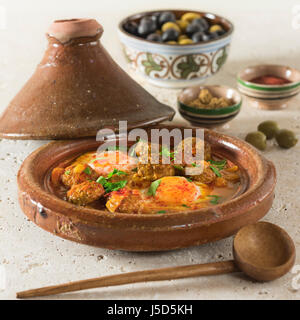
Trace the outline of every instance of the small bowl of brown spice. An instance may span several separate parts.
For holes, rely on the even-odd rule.
[[[182,117],[189,121],[192,125],[208,127],[215,127],[223,124],[233,119],[239,112],[241,107],[242,101],[241,95],[234,89],[226,86],[214,85],[209,86],[199,86],[186,88],[178,95],[178,110]]]

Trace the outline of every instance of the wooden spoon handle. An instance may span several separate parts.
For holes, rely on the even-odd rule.
[[[88,289],[102,287],[113,286],[132,283],[152,281],[170,280],[175,279],[192,277],[204,275],[213,275],[229,273],[239,271],[235,265],[233,260],[229,261],[193,265],[174,267],[141,271],[114,275],[95,278],[46,287],[34,289],[17,293],[17,298],[25,298],[43,296]]]

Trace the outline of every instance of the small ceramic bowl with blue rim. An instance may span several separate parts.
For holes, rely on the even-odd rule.
[[[238,88],[241,93],[246,96],[251,105],[259,109],[272,110],[284,109],[288,106],[288,102],[300,92],[300,70],[286,66],[266,64],[267,65],[260,65],[247,67],[238,74],[237,79]],[[272,76],[287,79],[289,83],[278,85],[268,85],[255,83],[250,81],[262,76]]]
[[[188,121],[193,125],[197,126],[210,127],[215,127],[220,126],[228,122],[234,118],[240,111],[242,103],[242,98],[238,91],[232,88],[226,86],[220,85],[210,85],[206,86],[198,86],[190,87],[185,89],[179,94],[177,102],[178,102],[178,110],[182,117]],[[231,106],[212,109],[195,107],[190,105],[192,101],[198,98],[199,94],[202,89],[208,89],[213,97],[222,98],[226,98],[232,101]]]
[[[136,72],[145,77],[150,83],[161,87],[172,88],[182,88],[202,83],[208,78],[212,76],[218,72],[224,64],[228,56],[229,48],[234,27],[230,21],[220,16],[210,13],[196,11],[170,10],[158,10],[140,13],[130,16],[122,20],[119,25],[119,36],[127,59]],[[187,12],[198,14],[206,19],[210,26],[217,24],[226,32],[214,39],[195,43],[182,45],[151,41],[132,34],[126,31],[124,27],[129,22],[139,23],[143,17],[163,12],[168,11],[173,12],[178,20]]]

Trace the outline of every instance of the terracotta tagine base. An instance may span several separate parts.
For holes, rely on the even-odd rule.
[[[11,102],[0,118],[0,137],[11,139],[70,139],[82,137],[96,136],[98,130],[108,127],[117,130],[120,120],[126,120],[129,128],[145,126],[172,119],[175,113],[174,109],[159,102],[121,69],[101,44],[99,40],[103,31],[102,27],[95,19],[56,20],[50,27],[47,34],[49,44],[44,56],[33,75]]]
[[[235,198],[214,207],[193,211],[187,211],[180,213],[142,215],[130,214],[112,214],[108,212],[76,206],[57,197],[49,191],[47,184],[51,170],[58,164],[71,157],[76,157],[82,153],[96,149],[102,143],[91,139],[72,141],[53,142],[42,147],[31,154],[24,162],[18,174],[19,200],[22,209],[29,219],[42,228],[60,237],[74,241],[104,248],[134,251],[158,251],[174,249],[198,245],[227,237],[233,234],[243,226],[254,222],[262,218],[270,210],[274,197],[274,192],[276,177],[274,165],[263,157],[252,147],[244,141],[209,130],[205,130],[205,138],[212,146],[212,151],[236,163],[242,170],[241,192]],[[163,126],[172,130],[174,127]],[[161,125],[154,128],[162,128]]]

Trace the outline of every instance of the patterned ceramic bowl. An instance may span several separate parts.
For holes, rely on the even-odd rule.
[[[252,105],[260,109],[273,110],[286,108],[288,101],[300,92],[300,71],[296,69],[285,66],[275,65],[258,65],[249,67],[248,67],[239,73],[237,77],[238,88],[240,92],[244,94]],[[270,75],[284,78],[290,81],[290,83],[282,85],[269,85],[257,84],[250,81],[252,79],[259,77],[265,75]]]
[[[241,108],[242,102],[241,96],[238,91],[226,86],[212,85],[210,86],[200,86],[190,87],[185,89],[179,94],[178,99],[178,110],[182,117],[189,121],[193,125],[197,126],[210,127],[216,127],[224,124],[233,119],[239,112]],[[195,107],[190,106],[189,103],[197,98],[199,94],[201,89],[208,89],[214,97],[222,97],[233,100],[233,105],[227,107],[216,109],[207,109]]]
[[[195,44],[181,45],[175,45],[150,41],[133,35],[125,31],[123,27],[126,22],[131,21],[138,21],[143,17],[159,11],[146,12],[133,15],[128,17],[120,22],[119,27],[119,34],[121,42],[123,45],[125,54],[128,60],[136,71],[145,77],[151,83],[162,87],[173,88],[180,88],[195,85],[201,83],[219,71],[227,58],[233,30],[233,26],[230,21],[214,14],[195,11],[169,10],[175,14],[178,19],[186,12],[191,12],[200,13],[213,24],[221,24],[226,31],[225,34],[216,39]]]

